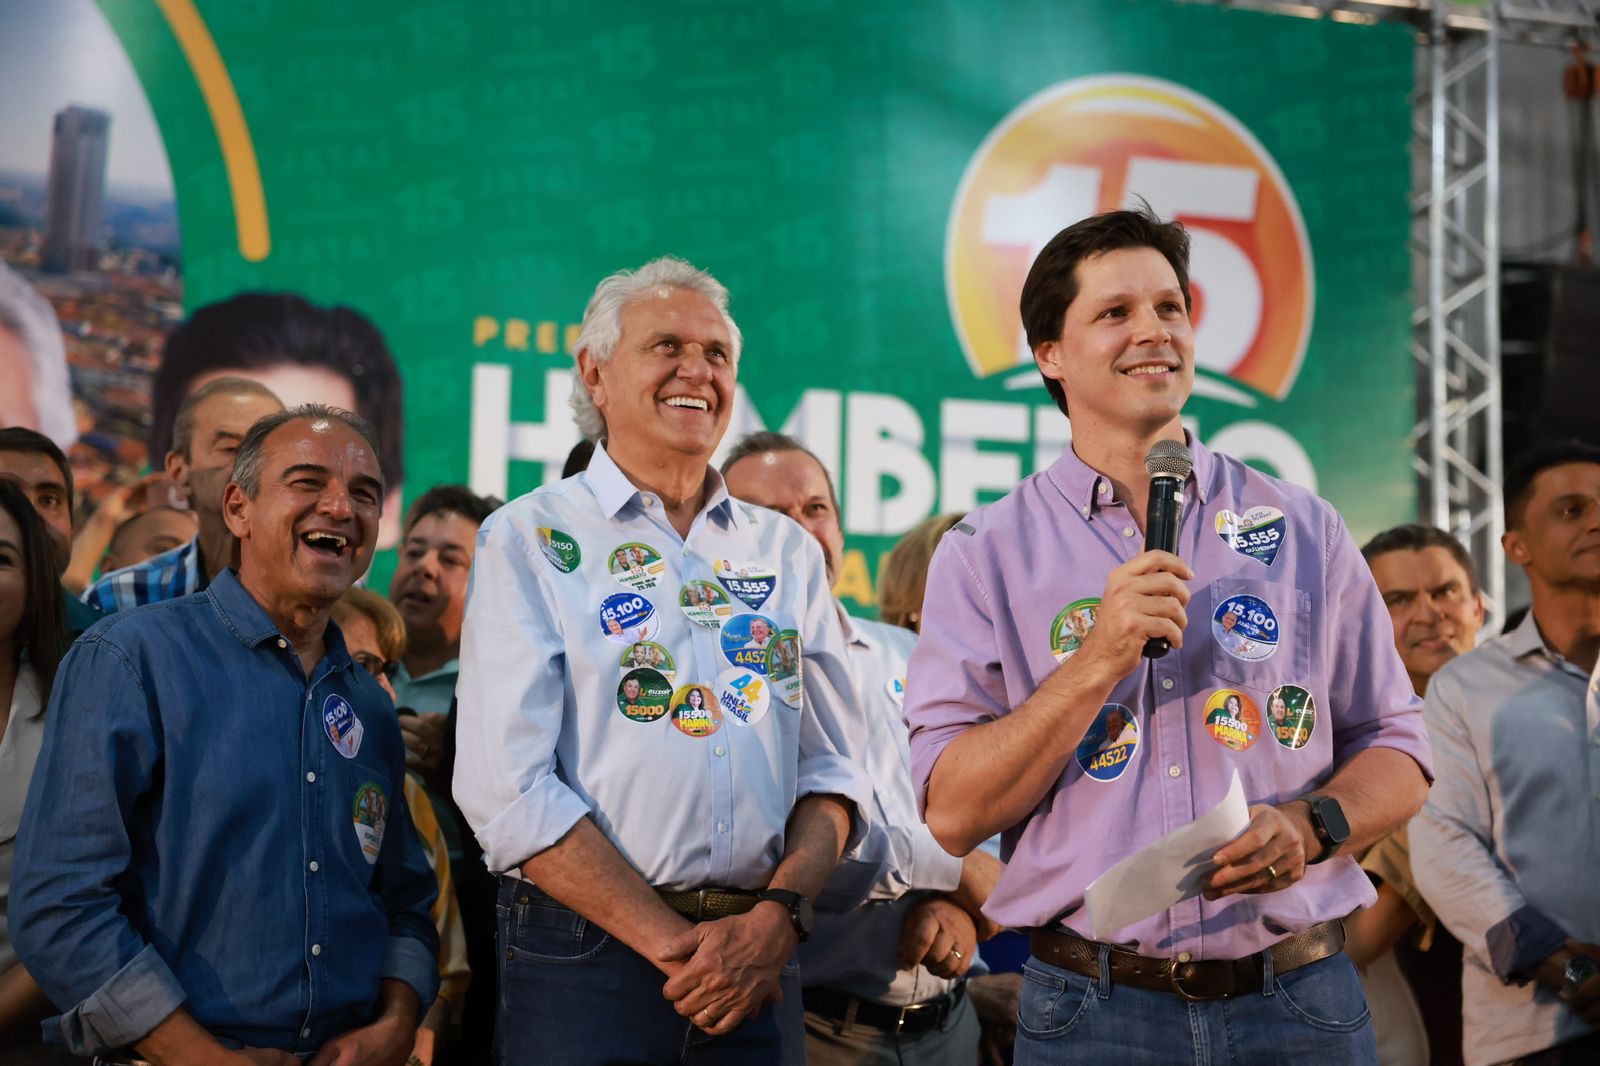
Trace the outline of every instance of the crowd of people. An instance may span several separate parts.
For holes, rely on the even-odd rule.
[[[574,417],[585,438],[560,479],[504,504],[453,484],[427,488],[400,514],[395,448],[356,404],[286,403],[253,367],[349,364],[352,341],[386,351],[351,312],[256,293],[196,311],[167,344],[238,373],[201,373],[178,357],[158,410],[161,469],[79,523],[69,461],[42,432],[0,428],[0,1062],[377,1064],[1281,1062],[1577,1064],[1600,1055],[1600,449],[1567,440],[1533,447],[1505,484],[1507,557],[1529,575],[1532,607],[1502,634],[1486,634],[1474,562],[1448,532],[1408,524],[1357,546],[1327,503],[1203,447],[1178,421],[1194,370],[1185,233],[1145,212],[1112,212],[1068,227],[1038,255],[1023,292],[1022,319],[1047,387],[1075,431],[1062,457],[995,505],[922,522],[883,563],[880,621],[851,616],[831,592],[845,547],[837,492],[826,466],[797,439],[768,431],[725,443],[743,342],[721,283],[679,259],[659,259],[599,282],[575,343]],[[1234,780],[1244,788],[1250,825],[1206,862],[1197,890],[1108,937],[1084,899],[1097,876],[1215,805]],[[1141,463],[1153,440],[1182,440],[1191,456],[1177,555],[1141,549],[1149,485]],[[399,558],[386,595],[362,586],[375,550],[394,539]]]

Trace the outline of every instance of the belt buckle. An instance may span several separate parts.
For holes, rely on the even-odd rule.
[[[697,891],[697,901],[696,922],[704,921],[706,916],[706,910],[709,888],[703,887]]]
[[[1174,961],[1168,973],[1168,982],[1173,992],[1186,1001],[1195,1002],[1204,1001],[1213,997],[1202,996],[1189,992],[1185,987],[1180,972],[1181,968],[1191,964]]]

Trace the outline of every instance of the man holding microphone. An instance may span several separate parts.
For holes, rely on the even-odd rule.
[[[1313,1061],[1373,1063],[1375,1054],[1362,987],[1342,948],[1341,918],[1374,897],[1352,855],[1390,832],[1421,807],[1432,767],[1418,702],[1393,647],[1386,609],[1343,522],[1326,502],[1188,440],[1179,418],[1195,375],[1186,231],[1145,212],[1117,211],[1087,219],[1059,233],[1035,259],[1021,295],[1022,322],[1047,387],[1065,414],[1070,399],[1074,440],[1058,461],[944,536],[927,582],[943,606],[926,619],[910,668],[906,706],[916,783],[930,830],[955,855],[1000,832],[1007,866],[984,911],[1000,925],[1033,930],[1019,1013],[1016,1062]],[[1084,889],[1112,866],[1217,805],[1237,772],[1251,806],[1248,829],[1214,854],[1201,894],[1095,942]],[[1139,549],[1151,492],[1143,461],[1158,441],[1185,442],[1192,458],[1177,530],[1178,555]],[[1286,745],[1261,720],[1274,693],[1308,709],[1309,737]],[[1092,603],[1095,624],[1081,643],[1067,641],[1066,617]],[[1145,657],[1147,640],[1170,641],[1168,654]],[[1115,746],[1092,744],[1122,724]]]

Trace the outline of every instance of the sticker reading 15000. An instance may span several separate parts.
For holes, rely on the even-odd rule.
[[[1113,703],[1103,706],[1076,749],[1076,761],[1088,776],[1099,781],[1111,781],[1121,776],[1132,762],[1139,744],[1139,731],[1133,714],[1126,706]]]
[[[1243,661],[1252,662],[1264,660],[1272,656],[1278,648],[1279,631],[1277,618],[1271,606],[1256,596],[1238,595],[1225,598],[1215,610],[1213,618],[1213,635],[1218,644],[1230,655]]]

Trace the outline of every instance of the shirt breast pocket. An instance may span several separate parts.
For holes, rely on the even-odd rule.
[[[1306,591],[1279,583],[1233,577],[1214,580],[1208,587],[1210,617],[1204,621],[1211,644],[1212,673],[1221,680],[1267,693],[1282,684],[1306,684],[1311,664],[1311,598]]]

